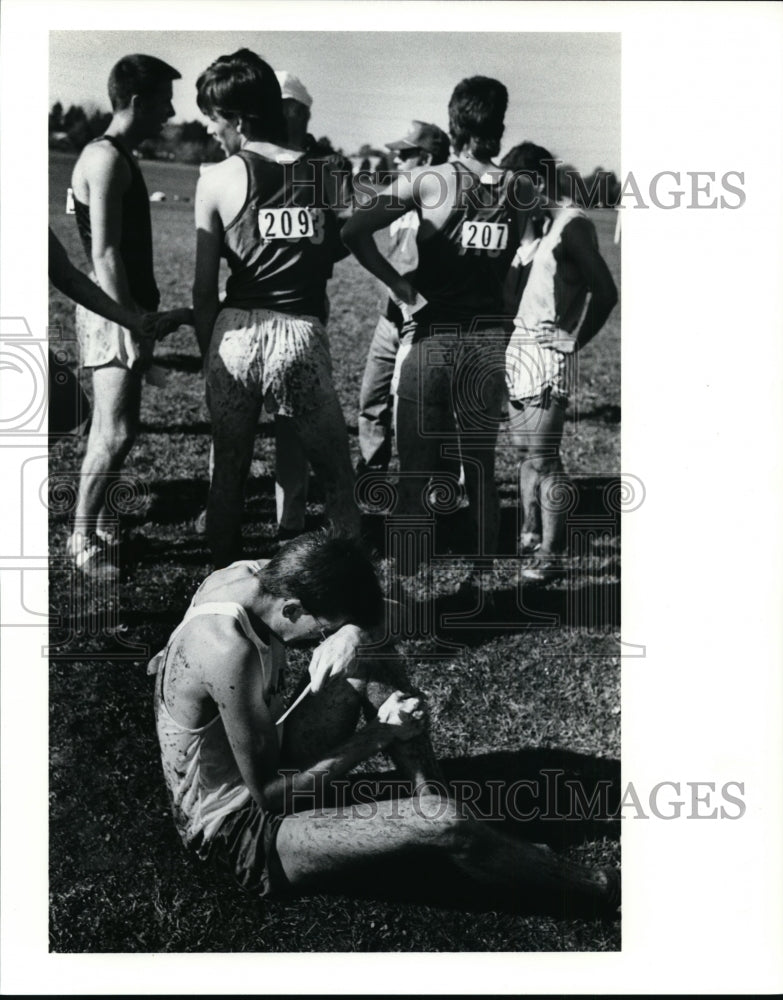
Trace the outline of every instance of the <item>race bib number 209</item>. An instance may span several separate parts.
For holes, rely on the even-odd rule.
[[[461,235],[461,246],[466,249],[495,251],[507,249],[509,226],[505,223],[499,223],[476,221],[467,221],[462,224]]]
[[[289,208],[266,208],[259,210],[258,217],[259,231],[262,239],[266,241],[277,240],[298,240],[304,238],[313,238],[316,234],[316,223],[313,210],[306,208],[287,207]]]

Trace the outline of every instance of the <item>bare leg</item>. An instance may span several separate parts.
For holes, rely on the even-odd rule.
[[[282,820],[276,844],[283,869],[294,889],[338,888],[340,877],[366,868],[368,864],[403,857],[413,850],[437,853],[451,860],[470,880],[478,891],[522,897],[536,890],[582,895],[599,903],[609,902],[615,889],[605,873],[561,862],[547,847],[518,842],[463,814],[456,802],[427,794],[421,798],[371,803],[346,809],[294,814]]]
[[[219,357],[215,356],[210,366],[208,399],[212,423],[214,461],[207,506],[206,529],[214,563],[217,568],[224,567],[242,556],[241,528],[245,486],[251,462],[258,420],[263,402],[260,393],[252,383],[246,384],[232,377]]]
[[[98,528],[105,530],[114,526],[106,505],[106,495],[113,478],[122,466],[134,442],[138,427],[141,392],[141,378],[120,365],[105,365],[93,369],[94,404],[92,421],[85,456],[82,464],[78,498],[73,523],[73,531],[85,534]]]
[[[304,452],[324,490],[327,521],[348,535],[357,536],[360,531],[360,513],[354,495],[354,476],[351,462],[346,424],[336,394],[333,390],[322,406],[293,418]]]
[[[522,511],[521,539],[526,543],[525,547],[531,547],[541,541],[542,530],[538,488],[538,470],[533,462],[526,460],[519,465],[519,494]]]
[[[546,408],[534,406],[512,412],[510,425],[512,442],[524,455],[519,474],[520,488],[520,499],[523,506],[523,531],[534,531],[540,520],[541,552],[552,554],[561,553],[565,546],[565,526],[568,505],[558,502],[561,484],[569,482],[564,474],[559,452],[565,417],[565,406],[553,400]]]
[[[309,464],[292,419],[281,415],[275,415],[275,476],[276,510],[278,527],[290,531],[304,531],[308,488]]]

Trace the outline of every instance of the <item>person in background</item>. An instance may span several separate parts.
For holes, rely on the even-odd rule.
[[[305,153],[308,160],[324,170],[324,179],[332,185],[332,201],[339,219],[350,207],[350,162],[337,154],[325,155],[319,150],[316,140],[308,131],[313,103],[313,99],[298,77],[286,70],[279,70],[275,74],[280,84],[288,147]],[[284,540],[295,536],[304,531],[309,477],[309,463],[291,420],[278,414],[275,419],[275,483],[278,538]],[[326,316],[328,321],[329,301],[326,297]]]
[[[561,498],[568,486],[560,454],[565,415],[574,382],[574,356],[599,333],[618,300],[616,285],[599,249],[595,228],[584,210],[557,195],[556,162],[550,152],[528,141],[512,148],[501,163],[508,169],[532,177],[541,202],[537,217],[530,219],[507,278],[507,307],[513,319],[513,331],[506,352],[506,379],[511,407],[509,428],[513,445],[520,450],[519,489],[522,517],[520,553],[527,556],[521,577],[529,582],[542,583],[563,575],[567,545],[566,532],[567,509]]]
[[[133,312],[157,311],[160,298],[154,275],[149,198],[144,179],[132,151],[142,140],[156,137],[174,113],[171,82],[180,78],[180,72],[155,57],[135,54],[124,57],[111,70],[108,86],[113,115],[105,134],[84,147],[73,170],[72,185],[76,223],[97,285],[123,308]],[[115,574],[118,551],[116,528],[106,507],[106,494],[112,478],[119,472],[133,444],[138,428],[142,380],[150,364],[154,340],[136,340],[130,330],[79,306],[74,316],[82,366],[92,371],[94,412],[81,472],[78,498],[67,552],[75,571]]]
[[[367,206],[358,205],[343,229],[343,239],[362,265],[387,286],[401,310],[408,308],[394,379],[396,399],[396,436],[400,464],[399,513],[430,518],[427,502],[429,480],[443,470],[446,449],[461,458],[474,532],[472,570],[467,587],[482,588],[483,569],[497,553],[500,509],[494,473],[495,450],[504,394],[504,354],[507,336],[503,327],[503,283],[534,200],[531,182],[497,166],[492,159],[499,151],[508,97],[504,84],[488,77],[473,77],[458,83],[449,102],[449,127],[453,160],[440,166],[420,167],[396,179]],[[420,215],[416,271],[404,275],[379,252],[372,235],[412,209]],[[426,553],[405,553],[398,562],[404,574],[414,572]]]
[[[244,49],[216,60],[197,80],[198,106],[211,120],[211,130],[228,155],[200,177],[196,194],[197,257],[193,293],[196,333],[205,364],[214,449],[214,465],[207,509],[207,535],[216,567],[228,565],[242,553],[241,524],[244,488],[251,461],[258,418],[263,407],[292,421],[297,437],[325,492],[326,519],[349,535],[359,534],[360,514],[353,497],[353,479],[346,426],[332,381],[329,346],[326,334],[326,285],[335,259],[342,254],[337,221],[319,177],[302,153],[288,147],[280,86],[270,66],[256,54]],[[224,301],[217,296],[220,256],[227,258],[230,272]]]
[[[360,456],[356,475],[366,472],[386,473],[391,456],[392,416],[392,383],[403,321],[402,313],[389,294],[385,294],[381,303],[381,312],[370,345],[361,384],[358,421]],[[449,138],[438,126],[415,119],[405,136],[386,145],[394,154],[394,164],[399,172],[446,163],[449,153]],[[418,263],[417,237],[420,221],[419,212],[412,210],[393,222],[389,228],[388,259],[402,275],[413,273]]]
[[[86,275],[71,262],[64,247],[50,228],[48,232],[48,268],[50,280],[57,290],[78,304],[115,324],[127,328],[136,341],[161,339],[182,325],[192,324],[192,309],[177,309],[161,313],[139,313],[126,309],[107,295]],[[85,421],[89,413],[89,403],[71,369],[58,361],[49,348],[49,434],[67,434]],[[96,571],[112,574],[114,567],[107,563],[94,563],[84,572]]]

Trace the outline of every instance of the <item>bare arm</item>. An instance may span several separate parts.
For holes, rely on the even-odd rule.
[[[128,328],[138,335],[141,333],[141,316],[125,308],[106,294],[89,278],[71,263],[64,248],[50,228],[49,230],[49,278],[56,288],[65,295],[86,308],[120,325]]]
[[[400,637],[394,632],[402,629],[401,613],[402,609],[397,602],[386,599],[383,618],[374,628],[362,629],[353,624],[346,624],[319,644],[314,652],[309,667],[311,691],[315,694],[327,683],[338,677],[349,676],[357,661],[361,647],[382,644],[392,644]]]
[[[136,338],[146,337],[159,339],[184,324],[192,324],[192,310],[186,309],[171,310],[167,312],[138,314],[124,308],[108,296],[88,277],[71,262],[65,249],[50,228],[49,231],[49,277],[53,285],[62,293],[77,303],[109,320],[129,329]]]
[[[379,194],[371,197],[366,205],[357,202],[352,216],[346,221],[341,233],[344,242],[362,266],[388,287],[393,294],[407,304],[413,304],[416,299],[416,292],[410,282],[403,278],[379,250],[373,237],[374,233],[387,227],[395,220],[416,207],[417,198],[427,200],[431,193],[438,197],[438,192],[429,190],[433,182],[426,176],[415,185],[415,180],[419,172],[414,171],[411,175],[401,175]]]
[[[213,678],[207,685],[210,694],[218,706],[238,768],[253,798],[263,810],[281,813],[297,793],[314,797],[316,803],[327,782],[343,776],[357,764],[388,747],[401,732],[400,726],[386,724],[377,720],[369,724],[335,749],[327,756],[304,771],[281,774],[279,770],[279,753],[275,726],[264,699],[263,681],[256,650],[244,640],[238,640],[227,649],[225,643],[217,644],[211,651],[220,667],[212,669]]]
[[[218,212],[214,189],[214,176],[207,173],[198,182],[195,198],[195,217],[197,232],[197,245],[193,296],[194,324],[199,348],[203,358],[207,355],[216,318],[220,308],[218,289],[220,258],[223,236],[223,226]]]
[[[131,180],[128,166],[114,148],[102,143],[92,149],[83,170],[89,191],[89,203],[92,246],[92,263],[98,283],[105,293],[128,311],[138,312],[131,296],[125,267],[120,255],[120,246],[122,234],[122,202]]]
[[[594,229],[590,224],[580,219],[570,222],[563,231],[563,244],[566,255],[579,267],[586,284],[591,293],[591,300],[576,337],[576,348],[582,348],[600,331],[618,300],[618,293],[610,271],[599,250]]]

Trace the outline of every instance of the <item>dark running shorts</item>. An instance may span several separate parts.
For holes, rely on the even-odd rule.
[[[392,390],[400,399],[446,407],[459,414],[469,425],[471,415],[477,415],[479,426],[487,419],[496,421],[500,419],[502,404],[505,398],[505,353],[508,336],[501,327],[470,331],[433,327],[418,327],[405,329],[401,342]]]
[[[242,888],[247,892],[264,896],[283,894],[288,890],[289,884],[281,865],[277,850],[277,835],[283,816],[262,812],[255,802],[251,801],[225,818],[214,836],[208,841],[198,836],[187,846],[201,859],[231,873]]]

